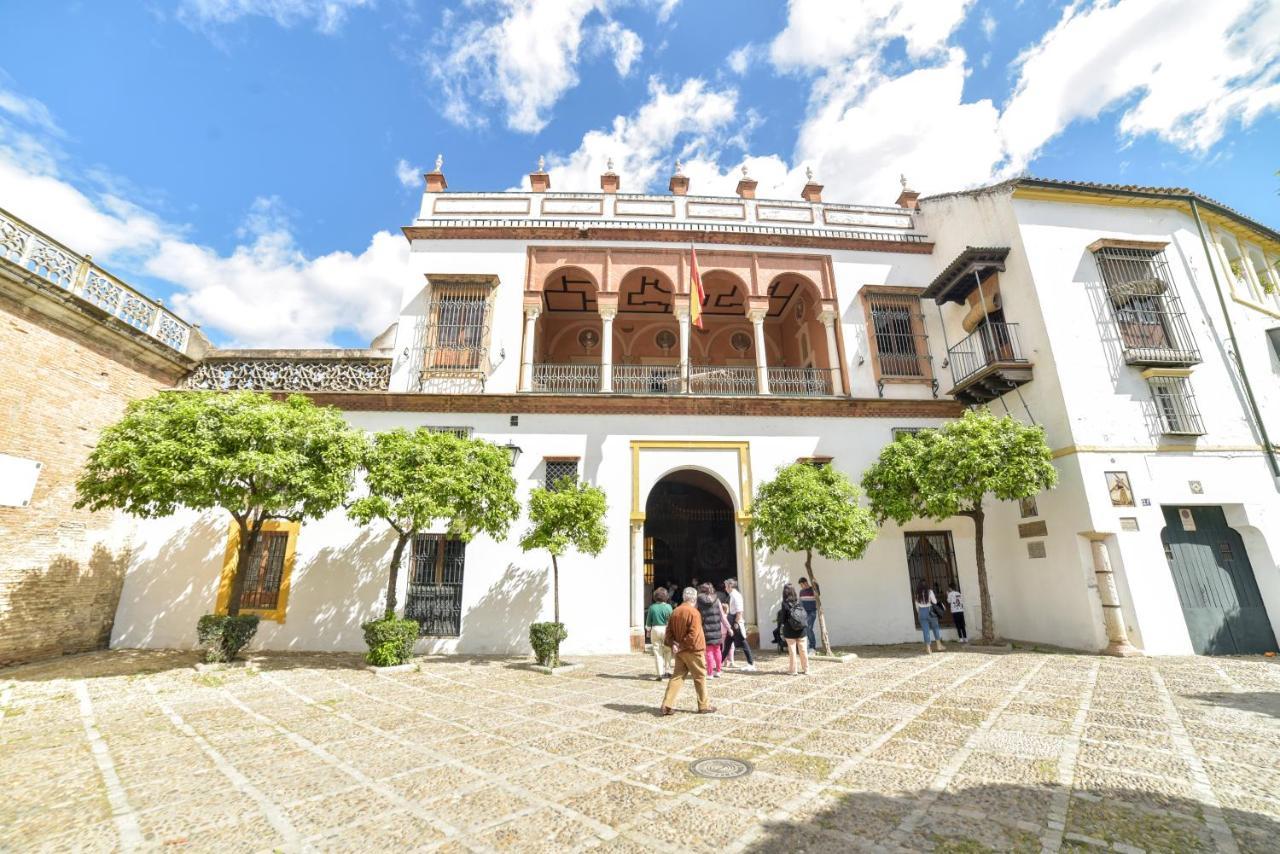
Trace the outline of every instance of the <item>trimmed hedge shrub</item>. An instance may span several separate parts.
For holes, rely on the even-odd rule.
[[[197,640],[204,649],[204,659],[206,663],[231,662],[249,642],[255,634],[259,624],[259,617],[255,615],[230,616],[209,614],[201,617],[197,625]]]
[[[364,660],[369,664],[382,667],[399,665],[406,663],[412,658],[414,646],[419,636],[419,623],[410,619],[399,619],[391,616],[363,623],[362,628],[365,642],[369,650]]]
[[[553,668],[560,665],[559,648],[562,641],[567,638],[567,631],[562,623],[554,622],[531,623],[530,630],[530,642],[539,665]]]

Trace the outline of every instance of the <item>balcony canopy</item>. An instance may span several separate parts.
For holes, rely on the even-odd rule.
[[[921,299],[933,299],[937,303],[954,302],[962,305],[966,298],[977,286],[977,281],[993,271],[1002,271],[1006,268],[1004,262],[1010,250],[1009,247],[966,247],[921,294]],[[977,279],[973,275],[976,271]]]

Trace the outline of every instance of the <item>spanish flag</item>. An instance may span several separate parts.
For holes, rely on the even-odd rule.
[[[696,255],[696,250],[691,244],[690,281],[690,316],[692,324],[700,330],[703,329],[702,316],[702,306],[706,299],[698,270]]]

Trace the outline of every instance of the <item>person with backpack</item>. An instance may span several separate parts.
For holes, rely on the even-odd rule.
[[[941,640],[939,619],[937,611],[941,610],[934,590],[922,579],[917,585],[915,592],[914,599],[923,636],[926,655],[934,651],[930,646],[930,633],[932,632],[938,652],[946,651]]]
[[[808,662],[807,645],[805,641],[808,628],[808,619],[806,610],[800,601],[795,587],[789,583],[783,586],[782,603],[777,616],[778,629],[787,646],[790,675],[797,675],[797,656],[799,660],[799,675],[808,675]]]
[[[947,602],[957,632],[959,643],[967,643],[967,634],[964,607],[962,595],[953,582],[948,584]]]
[[[719,678],[722,671],[722,653],[724,617],[724,607],[716,595],[713,586],[709,583],[702,583],[697,600],[697,607],[701,615],[705,646],[706,671],[713,678]]]

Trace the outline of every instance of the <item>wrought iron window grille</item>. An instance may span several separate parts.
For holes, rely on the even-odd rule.
[[[287,531],[262,531],[250,556],[240,603],[241,609],[264,610],[271,611],[277,607],[289,535]]]
[[[437,372],[469,374],[484,373],[487,367],[486,358],[489,341],[489,321],[493,288],[488,284],[432,282],[424,315],[426,323],[423,332],[424,374],[433,374]]]
[[[548,490],[554,491],[560,488],[562,479],[568,478],[572,481],[577,481],[579,464],[577,460],[549,460],[545,460],[545,485]]]
[[[1156,376],[1148,379],[1148,383],[1163,432],[1172,435],[1201,435],[1205,433],[1201,416],[1189,379],[1185,377]]]
[[[1107,247],[1094,252],[1108,295],[1108,306],[1118,329],[1126,362],[1132,365],[1192,365],[1202,361],[1186,314],[1176,289],[1163,251],[1137,248]]]
[[[465,543],[457,539],[446,539],[442,534],[417,534],[413,541],[410,570],[405,603],[405,618],[419,622],[419,634],[423,637],[455,637],[460,634],[462,589],[465,566]]]
[[[914,603],[914,594],[917,584],[923,580],[934,593],[939,603],[943,605],[944,616],[939,620],[942,626],[954,626],[954,621],[949,609],[945,604],[948,585],[960,590],[957,566],[951,532],[944,531],[928,531],[924,532],[904,532],[904,539],[909,575],[909,588],[908,595],[916,627],[919,628],[919,615]]]

